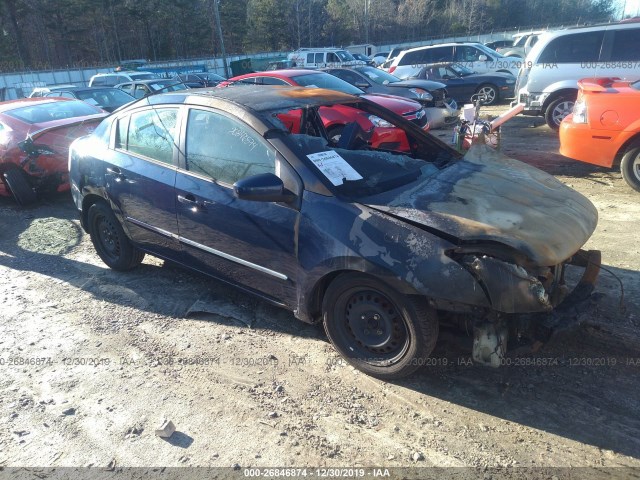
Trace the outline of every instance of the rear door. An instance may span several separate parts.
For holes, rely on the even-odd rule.
[[[183,145],[184,156],[181,161],[181,169],[176,181],[176,192],[179,233],[185,254],[185,260],[189,265],[224,279],[250,288],[293,305],[295,301],[295,289],[297,266],[296,238],[300,211],[286,204],[240,200],[233,195],[233,183],[245,177],[263,173],[275,173],[288,182],[297,177],[272,146],[247,124],[228,114],[203,108],[191,108],[188,112]],[[293,191],[300,189],[291,185]]]
[[[108,194],[122,213],[127,228],[132,239],[147,249],[163,257],[178,258],[180,247],[177,238],[177,225],[174,186],[175,188],[177,150],[175,142],[178,125],[178,107],[168,107],[162,106],[139,109],[117,120],[115,133],[112,143],[111,158],[107,159],[107,169],[105,174]]]

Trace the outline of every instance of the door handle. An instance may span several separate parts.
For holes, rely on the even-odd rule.
[[[111,174],[115,176],[115,180],[119,182],[120,181],[124,180],[126,178],[118,167],[106,167],[106,172]]]
[[[191,194],[185,195],[177,195],[177,199],[180,203],[188,205],[195,210],[205,210],[205,206],[207,202],[200,202],[196,200],[195,196]]]

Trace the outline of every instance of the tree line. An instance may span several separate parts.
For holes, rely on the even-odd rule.
[[[0,71],[38,70],[70,67],[118,64],[124,60],[141,59],[156,61],[173,59],[218,56],[221,52],[215,24],[214,1],[218,2],[224,46],[228,54],[290,50],[305,47],[370,43],[374,44],[399,43],[450,34],[467,35],[511,28],[521,25],[569,24],[605,21],[615,15],[615,6],[607,0],[447,0],[0,0]]]

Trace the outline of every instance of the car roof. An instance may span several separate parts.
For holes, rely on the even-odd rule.
[[[48,93],[53,93],[65,91],[76,92],[80,92],[87,91],[91,92],[103,90],[119,90],[114,87],[110,86],[96,86],[92,87],[70,86],[72,87],[60,88]]]
[[[300,69],[281,69],[283,70],[273,71],[257,72],[246,74],[231,78],[230,80],[240,80],[246,78],[253,78],[257,76],[267,76],[279,78],[290,78],[294,76],[318,73],[320,70]]]
[[[415,47],[410,49],[404,50],[400,52],[405,54],[410,52],[417,51],[428,48],[455,46],[468,45],[470,46],[483,45],[477,42],[449,42],[447,43],[437,44]]]
[[[55,97],[35,97],[31,98],[23,98],[15,100],[11,100],[0,102],[0,113],[1,113],[28,106],[31,104],[43,104],[56,102],[61,101],[77,101],[79,100],[65,98]]]
[[[262,112],[278,110],[288,110],[341,103],[352,103],[363,102],[359,97],[332,90],[318,88],[279,86],[265,86],[239,85],[224,88],[187,90],[175,91],[146,97],[145,101],[154,104],[160,104],[167,103],[171,99],[181,98],[187,104],[191,103],[189,97],[205,100],[208,98],[224,100],[257,112]],[[202,104],[202,101],[197,101],[196,104]]]

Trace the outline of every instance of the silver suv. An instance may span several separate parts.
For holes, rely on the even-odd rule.
[[[436,63],[447,62],[456,62],[478,73],[509,73],[516,76],[523,62],[522,59],[505,57],[491,49],[479,43],[459,42],[461,43],[449,43],[419,47],[403,51],[394,59],[388,72],[402,79],[406,79],[415,76],[424,66]]]
[[[159,77],[155,73],[139,71],[130,71],[128,72],[106,73],[95,74],[91,77],[88,85],[89,87],[106,86],[114,86],[122,83],[139,80],[145,80],[156,79]]]
[[[543,33],[526,58],[516,84],[517,102],[524,104],[524,115],[543,115],[548,125],[554,129],[558,129],[562,119],[572,111],[578,91],[577,80],[589,77],[618,77],[631,80],[640,79],[640,23],[622,23],[618,23],[568,29]]]

